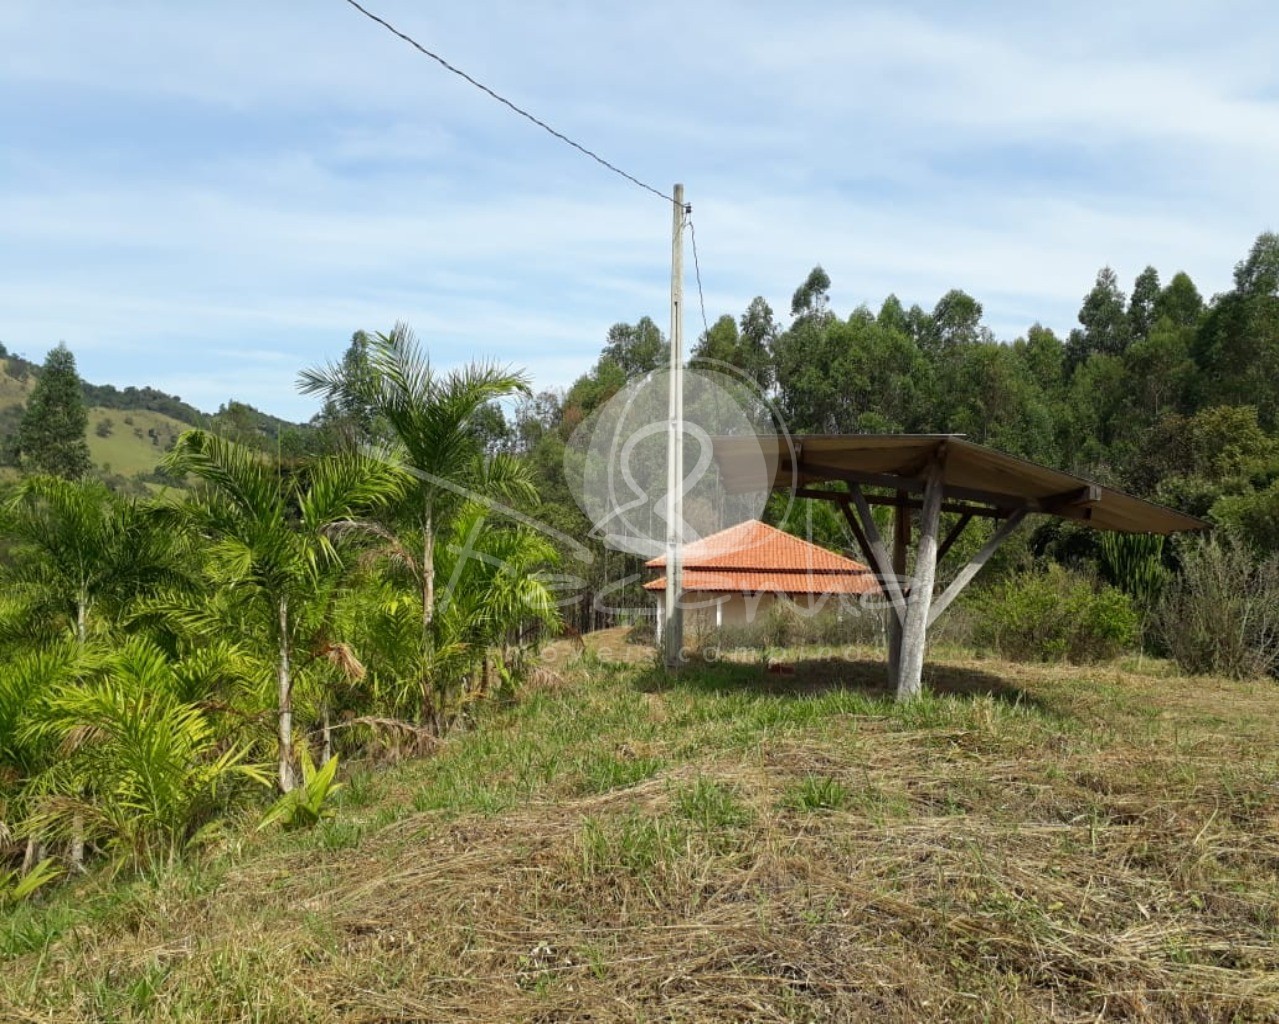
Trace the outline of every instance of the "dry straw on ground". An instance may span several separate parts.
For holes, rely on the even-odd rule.
[[[931,680],[937,689],[960,691],[904,712],[857,688],[878,681],[874,665],[796,662],[796,676],[779,679],[748,665],[696,669],[674,684],[644,668],[590,658],[556,663],[557,684],[446,743],[435,755],[353,785],[337,822],[306,838],[234,841],[208,865],[128,889],[84,890],[60,932],[4,958],[0,1018],[35,1021],[135,1020],[304,1021],[870,1021],[1238,1021],[1279,1019],[1279,769],[1274,755],[1279,694],[1271,685],[1180,679],[1146,666],[1142,672],[1022,667],[949,658]]]

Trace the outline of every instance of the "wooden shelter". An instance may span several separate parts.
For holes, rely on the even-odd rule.
[[[891,603],[888,673],[900,700],[920,693],[927,630],[1029,514],[1044,514],[1077,521],[1092,528],[1120,532],[1165,534],[1206,528],[1206,522],[1114,489],[970,442],[960,435],[936,435],[836,435],[719,437],[712,441],[723,487],[736,493],[758,488],[761,453],[771,471],[773,489],[788,489],[796,497],[831,501],[838,505]],[[999,522],[990,538],[938,596],[933,595],[938,565],[970,522],[979,516]],[[879,503],[895,509],[891,547],[883,541],[870,510]],[[912,579],[905,580],[915,511],[920,513]],[[944,537],[939,536],[942,512],[958,516]],[[866,488],[892,492],[867,494]]]

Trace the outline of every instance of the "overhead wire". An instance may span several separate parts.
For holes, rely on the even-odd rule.
[[[677,202],[674,198],[624,170],[558,130],[456,66],[380,16],[369,10],[356,0],[344,1],[362,15],[410,45],[419,52],[535,125],[616,175],[667,202]],[[685,204],[684,209],[692,246],[701,317],[705,334],[709,334],[709,323],[707,318],[699,255],[693,221],[691,204]]]
[[[355,0],[344,1],[365,17],[381,26],[450,72],[459,77],[562,142],[570,146],[613,173],[667,202],[675,202],[673,197],[650,185],[607,160],[595,152],[569,137],[451,63]]]
[[[701,315],[704,328],[704,335],[709,335],[709,326],[706,311],[695,228],[691,213],[691,205],[686,207],[687,222],[689,229],[695,269]]]

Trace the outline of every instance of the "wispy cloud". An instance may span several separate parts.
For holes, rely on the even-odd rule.
[[[166,386],[207,408],[233,397],[300,418],[314,407],[292,391],[297,368],[339,355],[352,331],[410,319],[441,364],[486,355],[528,366],[540,387],[568,383],[594,360],[609,324],[647,314],[665,322],[669,213],[653,198],[613,178],[456,80],[338,2],[83,5],[64,0],[11,0],[0,11],[6,55],[0,86],[0,341],[34,356],[64,338],[92,379]],[[384,0],[379,11],[660,189],[683,179],[694,204],[709,316],[739,312],[761,292],[784,314],[790,291],[817,261],[831,272],[837,308],[877,303],[890,292],[927,307],[952,286],[973,292],[999,336],[1013,338],[1035,320],[1067,330],[1098,266],[1109,262],[1129,281],[1147,263],[1189,271],[1206,294],[1227,287],[1231,266],[1271,221],[1273,182],[1279,169],[1279,77],[1271,52],[1279,15],[1265,4],[884,5],[665,3],[637,6],[472,4],[427,10],[406,0]]]

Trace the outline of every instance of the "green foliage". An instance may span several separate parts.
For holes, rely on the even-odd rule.
[[[0,909],[7,904],[19,902],[29,898],[45,886],[61,877],[64,870],[51,858],[47,858],[35,864],[26,874],[16,871],[0,871]]]
[[[302,770],[302,780],[300,785],[281,796],[268,811],[259,824],[259,831],[279,822],[286,830],[308,829],[333,816],[335,812],[329,805],[332,797],[343,788],[343,784],[336,781],[339,758],[335,755],[320,768],[316,767],[306,745],[302,743],[297,751]]]
[[[808,775],[788,788],[783,801],[784,805],[803,812],[826,812],[840,809],[848,803],[850,794],[847,786],[837,779],[825,776]]]
[[[974,594],[967,602],[972,614],[972,640],[977,646],[1011,660],[1088,662],[1106,660],[1132,647],[1138,635],[1138,617],[1128,596],[1114,587],[1101,586],[1056,564],[1046,569],[1021,573]]]
[[[12,543],[11,556],[0,568],[0,575],[9,591],[13,614],[0,614],[0,641],[72,635],[83,641],[97,628],[108,628],[126,614],[133,602],[158,587],[182,581],[181,539],[165,529],[158,511],[133,499],[120,498],[96,481],[73,482],[55,477],[32,477],[24,481],[0,510],[0,528]]]
[[[1252,678],[1274,674],[1279,665],[1279,556],[1273,555],[1259,562],[1243,543],[1228,539],[1197,539],[1181,549],[1181,573],[1168,588],[1158,613],[1163,640],[1179,667],[1187,673],[1219,675],[1235,678]]]
[[[730,786],[699,776],[692,784],[680,787],[674,795],[674,807],[681,816],[702,831],[710,833],[749,825],[754,819],[754,815]]]
[[[1211,518],[1223,526],[1230,535],[1238,538],[1262,556],[1279,554],[1279,480],[1275,480],[1267,489],[1243,494],[1223,496],[1212,505],[1210,512]]]
[[[1134,599],[1141,609],[1152,609],[1167,580],[1168,574],[1163,564],[1164,537],[1160,535],[1105,532],[1100,535],[1099,542],[1103,570],[1110,581]]]
[[[27,472],[47,474],[68,479],[79,479],[89,472],[91,461],[85,436],[88,420],[74,358],[65,345],[60,345],[50,352],[30,397],[20,425],[16,442],[20,466]]]
[[[618,873],[640,877],[666,874],[680,858],[686,843],[685,831],[680,824],[669,820],[632,813],[614,820],[605,820],[589,817],[583,821],[580,837],[581,865],[585,875]]]
[[[1131,340],[1131,324],[1125,307],[1126,299],[1118,284],[1117,274],[1109,267],[1104,267],[1098,274],[1094,287],[1085,298],[1078,315],[1082,328],[1072,331],[1067,346],[1068,363],[1073,367],[1085,362],[1094,354],[1117,356],[1122,354]]]
[[[333,610],[333,590],[344,570],[342,552],[369,536],[360,519],[403,494],[403,475],[385,462],[352,450],[318,459],[303,472],[286,476],[257,452],[203,431],[185,432],[164,464],[173,472],[191,474],[205,485],[196,495],[171,511],[176,522],[208,538],[204,569],[209,586],[224,589],[237,607],[226,610],[251,622],[272,653],[277,683],[279,781],[287,793],[296,777],[291,763],[293,695],[296,654],[304,639],[316,642]],[[206,628],[217,629],[217,623],[209,620]]]
[[[123,863],[139,866],[158,860],[170,862],[191,842],[199,842],[202,827],[212,822],[240,779],[263,785],[268,780],[258,767],[245,762],[245,745],[221,742],[204,707],[179,699],[180,674],[159,649],[144,640],[128,640],[117,650],[90,662],[80,670],[80,678],[64,676],[48,695],[40,714],[26,724],[23,732],[56,745],[60,753],[31,783],[35,807],[25,827],[35,835],[92,840]]]

